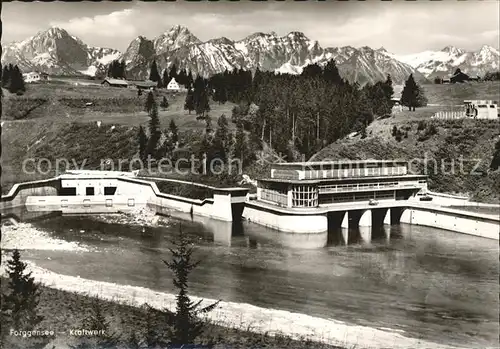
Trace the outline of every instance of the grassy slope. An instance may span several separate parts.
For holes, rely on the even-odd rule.
[[[445,170],[449,172],[451,159],[455,159],[456,167],[461,156],[472,161],[465,163],[464,173],[448,174],[439,173],[435,175],[430,171],[430,189],[444,192],[470,194],[475,200],[494,202],[500,201],[500,174],[497,170],[486,175],[476,175],[470,174],[473,166],[480,160],[480,169],[487,170],[491,161],[495,142],[499,139],[500,131],[499,121],[474,120],[430,120],[430,116],[437,110],[447,110],[443,107],[428,107],[419,109],[415,112],[404,111],[396,114],[391,118],[374,121],[367,129],[368,137],[362,140],[359,135],[351,139],[340,140],[326,147],[312,157],[313,160],[332,159],[410,159],[436,158],[440,167],[441,159],[445,165]],[[500,83],[447,85],[425,85],[430,104],[436,104],[449,103],[458,104],[465,99],[487,99],[500,100],[499,92]],[[418,131],[418,123],[424,119],[427,126],[434,124],[439,132],[425,140],[418,140],[426,130]],[[394,126],[408,131],[408,136],[399,142],[390,134]]]
[[[104,123],[136,126],[141,125],[146,125],[149,119],[148,115],[143,109],[146,98],[146,93],[138,98],[136,90],[125,88],[115,88],[111,87],[74,85],[62,83],[48,83],[46,84],[31,84],[23,96],[12,95],[4,89],[4,93],[2,113],[2,120],[31,119],[61,123],[76,122],[91,122],[100,121]],[[159,89],[156,99],[158,104],[165,95],[169,103],[167,110],[159,109],[159,116],[162,127],[167,127],[172,118],[179,127],[191,129],[204,129],[205,123],[196,119],[196,115],[187,113],[184,109],[185,93],[173,95]],[[233,104],[229,103],[222,105],[212,102],[210,114],[215,124],[217,118],[223,114],[230,118]],[[85,107],[85,102],[93,102],[95,106]],[[20,108],[25,113],[19,113]]]
[[[85,86],[62,83],[28,85],[28,89],[24,96],[11,95],[5,89],[2,104],[2,120],[4,124],[2,128],[2,193],[6,193],[14,183],[50,177],[54,172],[43,174],[29,174],[22,171],[23,160],[30,158],[47,158],[53,160],[58,158],[75,159],[79,165],[87,158],[87,168],[96,168],[102,159],[113,158],[116,162],[120,159],[131,159],[137,151],[136,137],[138,126],[142,125],[147,128],[149,117],[143,109],[145,94],[138,98],[135,90],[119,88],[109,88],[98,86]],[[181,132],[191,133],[201,131],[205,126],[205,121],[196,120],[195,113],[188,114],[184,109],[185,94],[172,95],[161,91],[157,97],[158,104],[165,94],[170,105],[166,111],[159,107],[159,116],[162,128],[167,128],[173,118]],[[230,116],[233,105],[229,103],[222,105],[211,103],[212,110],[210,114],[216,123],[215,118],[223,114]],[[94,107],[85,107],[85,102],[94,102]],[[97,128],[96,121],[102,121],[101,128]],[[111,126],[115,126],[114,131],[110,130]]]
[[[89,315],[93,298],[50,288],[42,286],[39,312],[44,318],[38,328],[66,332],[70,329],[81,329],[83,320]],[[246,348],[267,348],[271,349],[286,348],[294,349],[303,348],[334,349],[338,347],[312,342],[306,339],[300,340],[293,340],[285,335],[278,335],[274,337],[266,334],[256,334],[246,330],[229,328],[211,324],[207,324],[206,331],[199,339],[201,343],[216,342],[215,348],[235,349]],[[143,309],[102,300],[98,300],[102,310],[110,325],[111,332],[120,335],[125,344],[133,330],[138,337],[145,326],[146,315]],[[60,344],[64,343],[76,345],[75,338],[57,336],[53,344]],[[22,348],[29,348],[30,339],[20,339],[16,343]],[[7,279],[1,278],[2,292],[7,287]],[[227,324],[236,326],[238,324]]]

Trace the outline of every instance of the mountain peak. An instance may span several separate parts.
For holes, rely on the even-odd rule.
[[[298,31],[292,31],[286,35],[286,38],[294,40],[303,41],[310,41],[308,37],[302,32]]]
[[[190,31],[186,26],[178,25],[179,24],[172,26],[168,33],[179,35],[180,34],[188,34],[193,35]]]
[[[454,47],[456,46],[449,45],[445,47],[440,51],[445,52],[454,55],[460,55],[464,53],[465,52],[461,49]]]
[[[184,46],[188,46],[194,44],[199,44],[202,42],[196,36],[191,33],[187,27],[180,25],[175,25],[168,31],[160,35],[154,39],[154,46],[158,54],[172,51]]]
[[[498,55],[499,53],[499,51],[493,47],[489,45],[483,45],[479,51],[480,52],[490,52],[494,53]]]
[[[221,38],[217,38],[208,40],[208,42],[216,44],[221,44],[230,45],[234,43],[234,42],[226,37],[219,37]]]

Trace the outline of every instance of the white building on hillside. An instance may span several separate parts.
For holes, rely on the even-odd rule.
[[[465,112],[467,117],[481,119],[498,119],[500,115],[499,116],[498,106],[496,101],[486,100],[464,100],[465,108]]]
[[[176,78],[172,78],[168,84],[166,89],[168,90],[166,91],[176,92],[180,92],[182,89],[175,79]]]
[[[28,72],[30,73],[25,73],[23,74],[23,78],[26,83],[30,83],[35,82],[42,80],[42,74],[41,74],[37,72]]]

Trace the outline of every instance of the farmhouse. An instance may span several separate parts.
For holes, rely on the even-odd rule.
[[[181,91],[181,87],[180,86],[175,79],[176,78],[172,78],[168,84],[166,90],[167,88],[167,91],[175,92],[179,92]]]
[[[44,73],[34,72],[31,72],[23,74],[23,78],[26,83],[30,83],[37,82],[43,80],[48,80],[48,74]]]
[[[110,78],[108,77],[103,80],[102,85],[109,87],[126,87],[128,86],[128,82],[125,80]]]
[[[453,83],[463,83],[463,82],[471,80],[469,76],[461,71],[460,69],[457,69],[453,75],[453,76],[450,77],[450,82]]]

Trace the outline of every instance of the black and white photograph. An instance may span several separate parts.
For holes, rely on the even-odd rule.
[[[500,126],[500,0],[238,1],[1,1],[1,178],[0,349],[490,349],[499,348]]]

